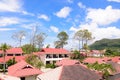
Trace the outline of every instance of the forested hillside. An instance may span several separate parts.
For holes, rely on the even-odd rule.
[[[97,41],[92,44],[89,46],[91,50],[92,49],[99,49],[97,50],[104,49],[119,49],[120,51],[120,39],[104,39]]]

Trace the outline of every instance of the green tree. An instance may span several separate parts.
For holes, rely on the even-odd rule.
[[[85,56],[81,54],[80,53],[79,51],[75,50],[74,50],[72,55],[71,53],[71,59],[76,59],[81,61],[86,58],[85,57]]]
[[[39,50],[39,49],[34,46],[31,44],[26,44],[22,46],[22,50],[23,50],[25,54],[32,54],[30,53],[35,52]]]
[[[87,30],[88,29],[84,29],[82,30],[78,30],[74,35],[74,39],[78,40],[79,44],[79,52],[80,50],[80,41],[82,45],[81,44],[83,50],[84,44],[88,45],[88,41],[94,38],[92,38],[92,33]]]
[[[17,63],[15,60],[15,56],[14,58],[7,61],[6,63],[8,67]]]
[[[31,54],[26,57],[26,62],[37,68],[41,68],[43,65],[42,61],[35,55]]]
[[[99,71],[103,73],[104,74],[103,77],[106,78],[110,75],[110,71],[112,71],[113,73],[114,69],[112,66],[113,65],[102,63],[103,64],[98,64],[98,62],[96,62],[92,64],[88,64],[87,67],[91,69]]]
[[[83,37],[85,41],[85,44],[88,45],[88,41],[94,39],[93,37],[92,39],[92,33],[90,32],[86,29],[83,30],[84,36]]]
[[[56,48],[63,48],[65,44],[66,46],[67,42],[67,41],[69,37],[67,33],[63,31],[61,32],[57,35],[57,38],[60,40],[56,41],[55,40],[55,44],[54,42]]]
[[[4,63],[3,65],[4,75],[5,73],[5,66],[6,62],[5,64],[5,58],[7,50],[8,49],[11,47],[9,46],[5,43],[3,44],[2,44],[0,48],[3,52],[3,57],[4,61],[3,59]]]
[[[106,50],[104,55],[109,56],[120,56],[120,52],[116,50],[110,49],[108,49]]]
[[[81,30],[77,31],[74,35],[74,39],[78,40],[79,44],[79,52],[80,50],[80,42],[82,42],[82,49],[83,47],[83,42],[84,38],[82,37],[84,37],[83,30]]]

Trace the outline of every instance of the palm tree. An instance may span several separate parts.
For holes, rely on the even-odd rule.
[[[7,50],[7,49],[11,48],[5,43],[0,46],[2,47],[0,47],[3,52],[3,62],[4,60],[3,69],[5,75],[5,58]]]

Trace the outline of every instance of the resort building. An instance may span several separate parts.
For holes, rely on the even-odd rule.
[[[39,52],[32,53],[38,56],[42,61],[44,64],[56,63],[54,62],[61,60],[65,58],[69,58],[70,54],[70,52],[64,49],[52,48],[44,48]]]
[[[103,57],[104,56],[104,52],[99,50],[91,50],[88,54],[88,56],[95,57]]]
[[[36,76],[39,74],[44,73],[38,69],[37,69],[29,64],[22,60],[22,61],[19,62],[9,67],[8,68],[8,75],[9,75],[13,76],[18,77],[22,80],[36,80]]]
[[[24,55],[23,57],[23,52],[22,48],[11,48],[7,50],[6,49],[5,57],[3,57],[4,52],[1,50],[0,51],[0,64],[2,65],[11,59],[13,59],[14,57],[15,61],[17,61],[18,62],[26,58],[25,57]],[[7,64],[6,67],[7,69]]]
[[[22,56],[23,55],[23,51],[22,48],[11,48],[7,50],[6,51],[5,55],[8,56]],[[0,56],[1,58],[4,52],[1,50],[0,51]]]

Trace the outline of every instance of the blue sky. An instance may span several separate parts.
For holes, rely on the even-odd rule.
[[[103,38],[120,38],[120,0],[0,0],[0,43],[5,43],[5,42],[14,46],[18,46],[18,42],[17,42],[11,38],[12,34],[21,30],[23,30],[27,32],[27,36],[25,38],[22,43],[23,44],[29,43],[30,36],[32,32],[33,27],[37,25],[38,27],[38,31],[43,32],[47,34],[47,38],[46,38],[44,43],[45,45],[50,44],[52,48],[53,47],[54,47],[53,43],[58,39],[56,37],[58,33],[62,31],[66,31],[69,36],[70,39],[68,40],[69,44],[64,47],[67,48],[77,48],[78,46],[78,42],[72,39],[75,32],[81,29],[88,29],[93,35],[94,38],[95,36],[95,40],[99,40]]]

